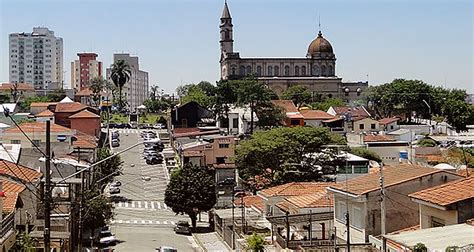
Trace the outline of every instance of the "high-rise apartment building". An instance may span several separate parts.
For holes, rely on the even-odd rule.
[[[97,58],[98,55],[95,53],[77,53],[79,59],[71,63],[71,87],[77,91],[79,91],[89,86],[90,82],[93,78],[102,76],[102,62],[98,61]]]
[[[137,56],[130,56],[130,54],[114,54],[114,62],[120,60],[124,60],[130,66],[131,74],[130,80],[125,85],[122,90],[122,94],[127,101],[129,106],[130,111],[135,111],[138,106],[142,105],[144,101],[148,98],[148,90],[149,86],[148,73],[139,69],[139,60]],[[110,68],[107,68],[106,73],[108,81],[112,81],[110,78],[111,70]]]
[[[36,91],[48,91],[63,87],[63,42],[62,38],[54,36],[54,32],[45,27],[34,27],[32,33],[13,33],[9,35],[9,81],[12,83],[32,83]]]

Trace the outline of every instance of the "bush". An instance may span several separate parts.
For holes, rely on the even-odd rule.
[[[445,252],[455,252],[460,248],[457,246],[448,246],[445,250]]]
[[[422,139],[418,142],[418,146],[425,147],[435,147],[437,145],[435,141],[431,139],[425,138],[423,139]]]
[[[264,250],[264,245],[265,243],[264,238],[254,232],[251,236],[247,238],[247,242],[250,250],[251,249],[254,252],[263,252]]]
[[[352,154],[365,158],[371,160],[378,162],[381,162],[382,160],[378,154],[374,152],[369,150],[362,147],[357,147],[355,148],[350,148],[349,152]]]
[[[426,252],[428,251],[426,246],[422,243],[418,243],[414,246],[414,250],[412,251],[417,252]]]

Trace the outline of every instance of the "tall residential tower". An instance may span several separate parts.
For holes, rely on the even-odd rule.
[[[52,31],[45,27],[34,27],[32,33],[13,33],[9,35],[9,81],[12,83],[31,83],[37,91],[48,91],[63,87],[63,42],[62,38],[56,37]]]
[[[98,61],[97,58],[98,55],[95,53],[77,53],[79,59],[71,63],[71,87],[77,91],[87,88],[90,84],[90,82],[93,78],[102,76],[102,62]]]

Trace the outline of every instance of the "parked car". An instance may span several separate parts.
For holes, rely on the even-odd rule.
[[[111,135],[113,139],[116,138],[118,139],[119,137],[120,136],[118,131],[114,131],[114,133],[113,131]]]
[[[163,124],[162,123],[158,123],[153,126],[155,129],[164,129],[165,128]]]
[[[143,153],[145,155],[143,156],[151,155],[155,154],[158,155],[158,151],[154,149],[145,149]]]
[[[118,187],[109,187],[109,192],[111,195],[114,194],[119,194],[120,192],[120,188]]]
[[[117,240],[118,241],[116,237],[112,234],[110,230],[105,230],[107,231],[101,231],[99,235],[99,243],[103,245],[111,245],[116,244]]]
[[[112,147],[119,147],[120,145],[120,143],[118,139],[112,139],[112,143],[111,141],[112,145]]]
[[[178,222],[174,228],[175,233],[178,234],[191,235],[191,228],[188,222],[186,221],[178,221]]]
[[[175,252],[179,251],[175,248],[167,246],[161,246],[157,248],[156,247],[155,252]]]
[[[159,164],[163,162],[163,158],[161,156],[151,155],[153,156],[148,156],[144,159],[146,159],[146,163],[150,165]]]

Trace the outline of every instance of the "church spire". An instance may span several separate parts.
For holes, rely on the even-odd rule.
[[[231,17],[229,9],[227,4],[227,0],[225,0],[225,3],[221,18],[222,19],[230,19]]]

